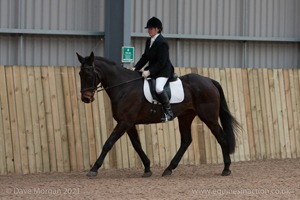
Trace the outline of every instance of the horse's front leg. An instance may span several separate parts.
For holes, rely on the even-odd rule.
[[[150,169],[150,161],[149,159],[143,150],[141,144],[139,136],[137,130],[135,126],[132,126],[127,132],[133,146],[136,152],[137,152],[141,159],[145,168],[144,171],[144,173],[142,177],[149,177],[153,174],[152,173]]]
[[[97,172],[100,167],[102,166],[104,159],[115,143],[127,130],[130,126],[128,126],[125,122],[121,122],[117,124],[110,136],[105,143],[100,154],[100,155],[93,166],[87,174],[87,176],[92,177],[96,176],[98,172]]]

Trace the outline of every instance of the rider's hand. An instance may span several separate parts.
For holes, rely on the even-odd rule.
[[[144,71],[143,70],[142,77],[146,78],[150,75],[150,71],[148,70]]]

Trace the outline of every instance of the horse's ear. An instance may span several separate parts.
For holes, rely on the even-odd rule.
[[[89,57],[88,56],[88,61],[87,61],[89,65],[93,65],[92,64],[94,61],[94,54],[92,51]]]
[[[84,58],[76,52],[79,62],[82,64],[84,60]]]
[[[90,55],[90,59],[91,57],[94,61],[94,52],[92,51]]]

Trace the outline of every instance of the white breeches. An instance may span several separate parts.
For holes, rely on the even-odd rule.
[[[168,78],[164,77],[158,77],[156,80],[156,86],[155,90],[156,88],[156,93],[159,94],[163,92],[164,88],[165,85],[168,80]]]

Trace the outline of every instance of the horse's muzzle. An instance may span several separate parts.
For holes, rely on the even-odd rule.
[[[91,103],[95,100],[94,96],[94,92],[88,91],[86,91],[82,93],[81,100],[85,103]]]

